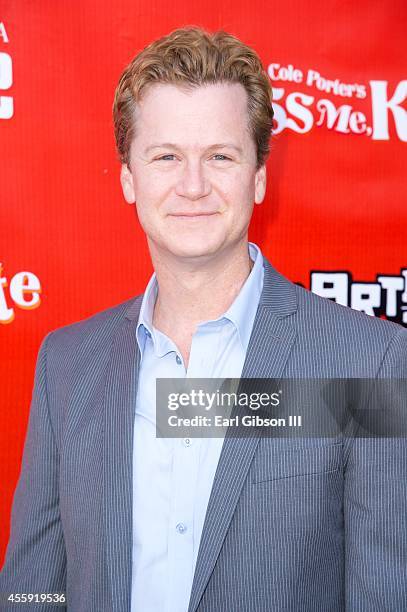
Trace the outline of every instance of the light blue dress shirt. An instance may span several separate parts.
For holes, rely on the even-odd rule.
[[[133,464],[133,538],[132,561],[132,612],[187,612],[205,515],[224,438],[156,438],[155,397],[156,378],[240,378],[263,285],[263,257],[257,245],[249,242],[249,253],[254,265],[238,295],[227,311],[217,319],[200,323],[192,339],[188,368],[184,364],[183,358],[174,342],[152,325],[153,312],[158,289],[155,273],[150,279],[143,298],[137,329],[137,340],[141,353],[134,431]]]

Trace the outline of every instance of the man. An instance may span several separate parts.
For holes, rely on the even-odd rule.
[[[41,347],[21,475],[14,499],[11,536],[0,586],[2,593],[66,593],[68,608],[74,612],[131,611],[205,612],[310,611],[399,611],[407,609],[406,448],[405,440],[351,437],[284,439],[260,436],[172,439],[155,437],[155,382],[157,378],[232,377],[261,378],[406,378],[407,333],[402,327],[346,309],[292,284],[273,269],[255,244],[248,244],[247,233],[254,203],[261,204],[266,191],[266,162],[272,118],[270,81],[254,51],[229,34],[186,27],[154,42],[137,56],[122,75],[115,95],[114,116],[124,198],[134,205],[147,238],[155,273],[142,296],[47,335]]]

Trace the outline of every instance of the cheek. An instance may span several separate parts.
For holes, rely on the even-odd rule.
[[[150,233],[156,227],[158,223],[158,215],[155,206],[154,200],[140,198],[136,200],[136,208],[138,219],[143,229],[146,233]]]
[[[212,185],[212,188],[221,194],[226,198],[236,200],[236,195],[238,195],[240,200],[246,199],[249,193],[254,192],[254,180],[253,176],[245,171],[244,167],[238,167],[232,171],[215,173],[209,174],[208,177]]]
[[[168,176],[163,176],[162,174],[143,171],[145,172],[139,174],[134,182],[136,201],[140,206],[140,208],[146,208],[150,211],[159,209],[162,203],[171,191],[171,182]]]
[[[250,180],[251,177],[235,175],[231,181],[221,187],[221,191],[224,199],[228,204],[228,206],[235,215],[241,215],[249,211],[254,201],[255,190],[254,185],[254,180]]]
[[[156,181],[152,180],[140,183],[136,192],[136,201],[135,203],[138,219],[144,231],[147,235],[158,237],[163,232],[163,224],[165,220],[164,212],[165,208],[166,195]]]

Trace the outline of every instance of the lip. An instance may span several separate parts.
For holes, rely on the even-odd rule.
[[[208,213],[207,212],[203,213],[188,212],[182,213],[170,214],[169,216],[185,218],[186,217],[191,217],[189,218],[198,217],[204,217],[213,216],[217,214],[218,214],[217,210],[216,212],[212,212]]]

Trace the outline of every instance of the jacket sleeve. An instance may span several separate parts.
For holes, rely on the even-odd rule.
[[[394,435],[391,437],[355,437],[349,454],[345,476],[344,507],[345,541],[345,595],[347,612],[400,612],[407,609],[407,438]],[[407,330],[400,328],[392,338],[378,373],[378,379],[397,379],[407,379]],[[401,419],[406,420],[406,397],[402,401],[404,413]]]
[[[13,593],[37,594],[66,593],[66,555],[59,508],[59,453],[50,416],[47,394],[47,345],[52,334],[48,334],[43,341],[39,351],[36,367],[34,388],[20,476],[14,497],[11,518],[11,532],[4,566],[0,576],[0,591],[2,599],[0,605],[2,611],[14,610],[19,607],[40,610],[50,610],[49,606],[37,604],[24,606],[7,603],[7,595]],[[59,605],[58,610],[66,609]]]

